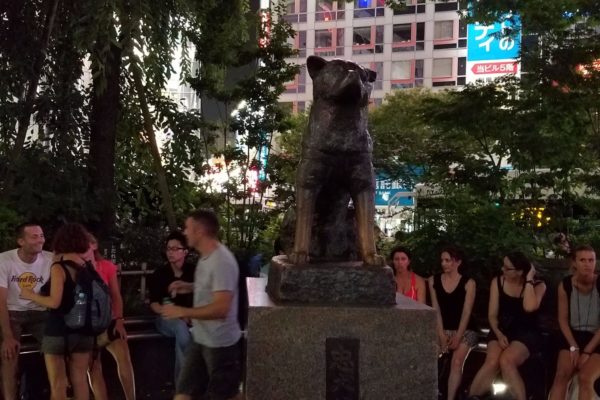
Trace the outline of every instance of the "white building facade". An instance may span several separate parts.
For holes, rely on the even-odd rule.
[[[385,6],[385,0],[358,0],[348,3],[343,0],[287,0],[287,14],[285,18],[296,30],[296,37],[290,42],[298,52],[298,57],[287,60],[303,66],[293,82],[288,83],[280,101],[289,104],[294,112],[303,112],[312,97],[312,82],[304,67],[306,58],[311,55],[316,55],[329,59],[336,58],[349,59],[378,73],[371,98],[372,106],[380,105],[386,95],[394,90],[415,87],[442,88],[460,87],[466,82],[467,26],[459,19],[459,2],[434,2],[427,0],[407,0],[409,5],[398,11]]]

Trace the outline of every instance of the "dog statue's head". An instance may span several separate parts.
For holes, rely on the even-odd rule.
[[[376,78],[376,72],[360,66],[353,62],[337,59],[329,61],[317,56],[310,56],[307,60],[307,69],[313,81],[313,97],[315,100],[319,99],[365,106],[368,104],[368,99],[374,82]]]

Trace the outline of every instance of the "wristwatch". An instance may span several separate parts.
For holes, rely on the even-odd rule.
[[[578,350],[579,350],[579,348],[575,346],[570,346],[569,350],[570,352],[574,352]]]

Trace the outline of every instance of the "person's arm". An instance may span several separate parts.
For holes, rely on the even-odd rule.
[[[570,352],[571,361],[574,366],[577,362],[581,349],[578,348],[578,345],[573,335],[570,327],[569,318],[569,310],[568,297],[565,290],[562,281],[558,287],[558,313],[557,317],[560,330],[568,344],[576,349],[574,352]]]
[[[525,287],[523,293],[523,309],[527,312],[531,313],[539,309],[540,305],[546,289],[546,285],[542,282],[536,284],[535,280],[535,268],[532,266],[526,277]]]
[[[162,316],[167,319],[188,318],[202,320],[210,320],[225,319],[227,316],[231,307],[234,293],[231,291],[214,291],[212,302],[204,306],[190,308],[172,305],[162,305]]]
[[[51,268],[51,281],[50,296],[44,296],[34,292],[28,288],[22,288],[20,297],[30,300],[46,308],[55,309],[59,307],[61,303],[65,280],[66,279],[65,272],[59,264],[54,264]]]
[[[418,303],[425,304],[426,302],[426,287],[425,280],[421,277],[417,275],[415,276],[416,280],[417,298]]]
[[[491,329],[497,337],[499,339],[505,335],[499,330],[498,322],[499,300],[499,294],[497,285],[498,285],[497,281],[501,277],[493,278],[490,287],[490,294],[488,308],[488,321]]]
[[[113,316],[116,321],[115,324],[115,330],[119,335],[122,339],[126,339],[127,334],[124,327],[123,310],[123,302],[120,290],[116,273],[115,269],[115,273],[111,275],[108,285],[110,294],[112,309]]]
[[[176,292],[174,293],[181,294],[186,294],[193,293],[194,286],[194,282],[187,282],[180,280],[176,280],[171,283],[168,288],[169,293]]]
[[[474,279],[469,279],[465,286],[466,294],[460,321],[458,329],[455,337],[462,339],[463,336],[467,328],[469,321],[471,317],[473,307],[475,299],[476,289],[476,285]]]
[[[433,286],[434,282],[434,275],[428,279],[432,303],[432,307],[436,310],[436,330],[440,347],[442,351],[446,351],[447,342],[447,338],[444,332],[443,327],[443,322],[438,302],[436,293]]]
[[[8,308],[7,303],[8,289],[4,287],[0,287],[0,326],[2,333],[2,338],[1,353],[3,359],[11,359],[18,356],[19,353],[20,343],[14,336],[10,324]]]

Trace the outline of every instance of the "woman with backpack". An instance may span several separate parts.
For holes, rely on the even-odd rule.
[[[558,288],[558,321],[562,335],[560,339],[560,347],[555,378],[550,394],[549,400],[565,399],[568,383],[576,372],[578,373],[579,393],[578,398],[587,400],[593,398],[594,392],[594,383],[600,376],[600,284],[598,276],[595,272],[596,264],[596,257],[594,249],[589,246],[579,246],[573,251],[574,274],[563,279]]]
[[[123,321],[123,302],[117,277],[117,266],[110,261],[103,258],[98,249],[98,240],[89,232],[88,237],[90,245],[90,250],[86,258],[91,261],[99,275],[109,288],[112,308],[112,321],[107,330],[98,336],[97,343],[99,350],[95,352],[88,374],[95,400],[108,400],[108,394],[103,374],[101,359],[101,349],[106,347],[116,362],[118,374],[125,396],[126,400],[135,400],[135,386],[134,373],[127,340],[127,336]]]
[[[21,297],[35,302],[49,309],[49,314],[41,347],[45,362],[51,390],[51,400],[66,400],[68,379],[65,359],[68,359],[68,367],[75,400],[89,400],[89,392],[86,375],[91,355],[94,345],[94,335],[81,331],[74,331],[68,328],[65,317],[75,306],[75,291],[77,276],[86,268],[86,261],[83,257],[89,247],[89,243],[86,230],[82,225],[69,223],[63,226],[56,232],[54,240],[54,252],[61,255],[60,260],[51,265],[48,295],[37,294],[26,287],[22,288]]]

